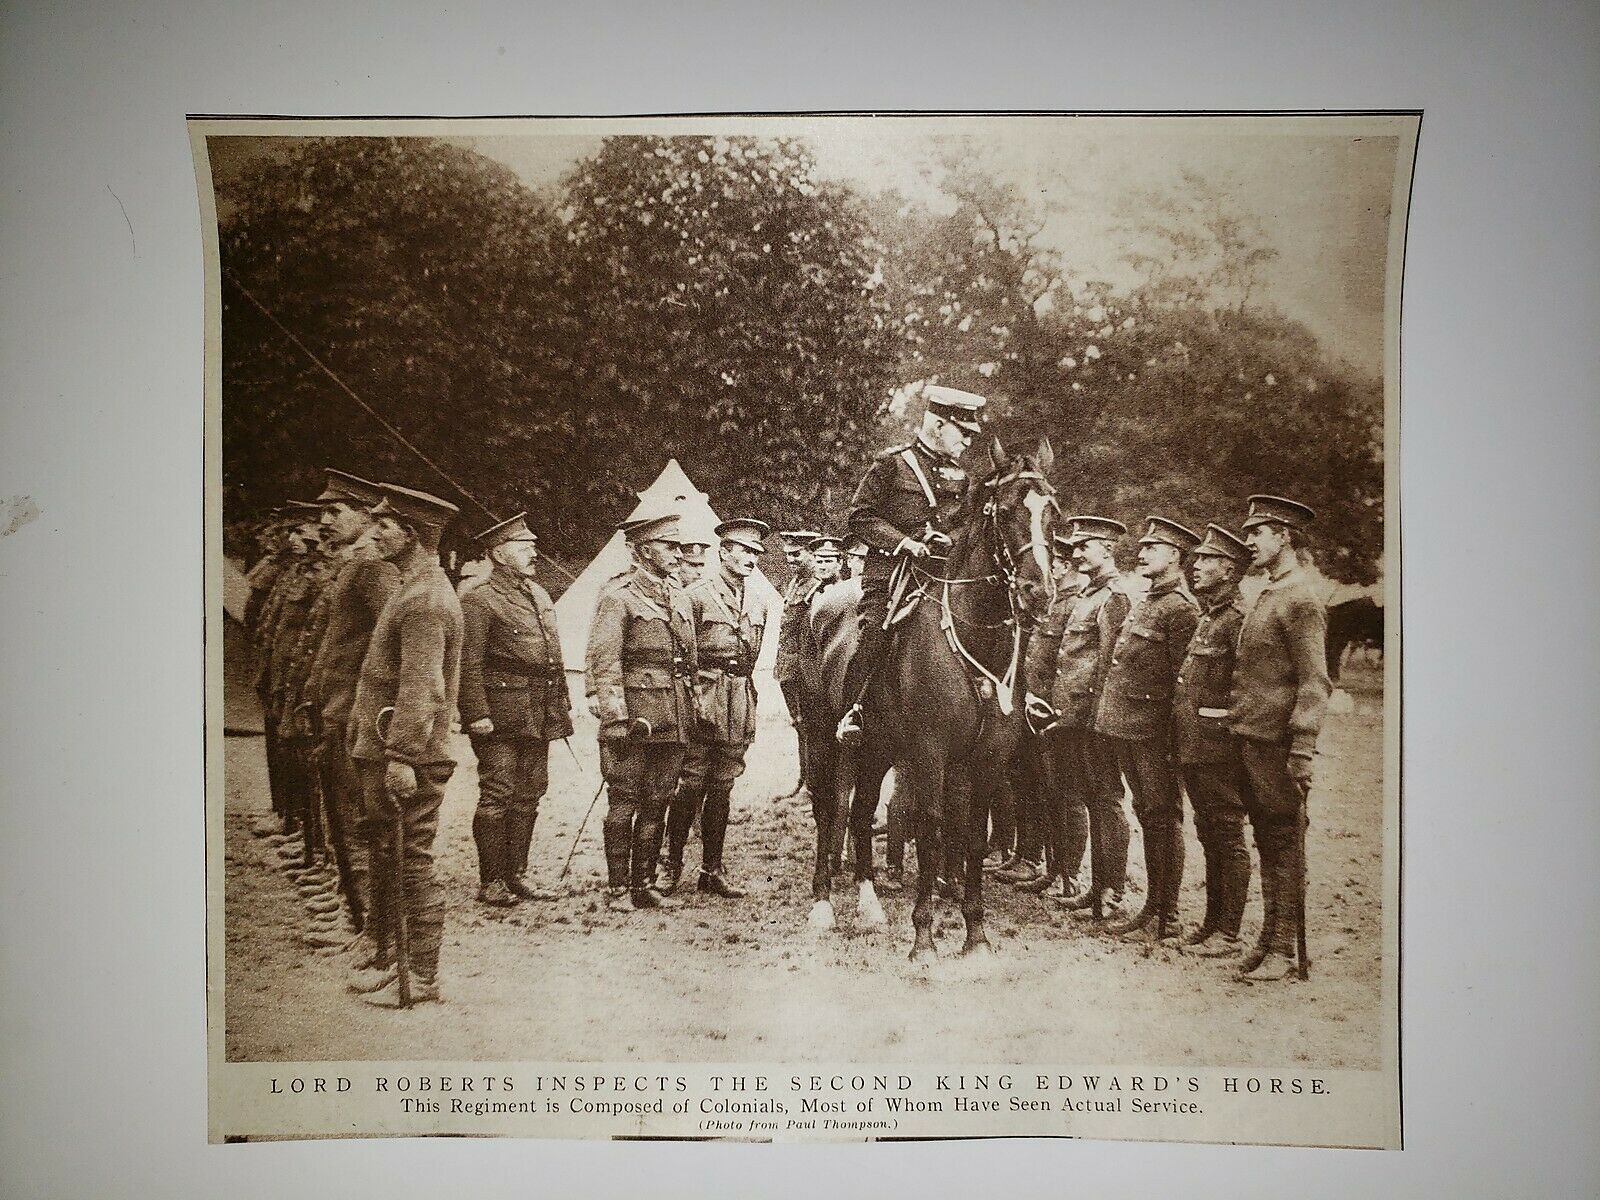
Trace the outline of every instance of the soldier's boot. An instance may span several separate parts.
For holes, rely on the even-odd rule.
[[[1281,840],[1274,825],[1258,826],[1256,839],[1261,863],[1261,887],[1263,902],[1263,921],[1256,943],[1240,962],[1238,971],[1241,976],[1255,970],[1267,956],[1272,945],[1281,907],[1285,899],[1281,891]]]
[[[868,684],[874,675],[887,647],[889,632],[882,628],[883,613],[874,613],[869,617],[861,621],[858,643],[847,669],[843,693],[849,707],[836,728],[835,737],[840,744],[851,748],[859,746],[864,728],[863,698]]]
[[[505,830],[505,876],[509,888],[513,880],[521,881],[527,870],[531,847],[531,842],[537,819],[537,804],[528,809],[517,809],[507,814]]]
[[[1047,892],[1056,881],[1058,877],[1046,867],[1032,878],[1023,880],[1016,883],[1016,890],[1037,895],[1042,895]]]
[[[696,812],[700,810],[704,802],[705,789],[687,789],[675,794],[667,813],[667,846],[660,865],[664,876],[661,890],[666,894],[672,894],[677,888],[682,876],[685,850]],[[703,858],[707,855],[703,848]]]
[[[1226,827],[1216,829],[1214,867],[1208,862],[1207,887],[1210,892],[1215,875],[1216,906],[1213,931],[1206,939],[1193,947],[1192,952],[1204,957],[1237,957],[1243,949],[1239,932],[1249,887],[1250,863],[1242,843],[1242,827],[1235,826],[1231,831]]]
[[[707,789],[702,810],[702,868],[696,890],[729,899],[742,898],[746,892],[728,880],[724,869],[723,856],[731,805],[730,793],[719,788]]]
[[[472,828],[479,870],[479,896],[480,900],[493,882],[504,884],[506,856],[505,845],[506,822],[504,816],[486,813],[480,803],[473,817]]]
[[[1263,863],[1263,890],[1271,886],[1272,903],[1269,917],[1264,922],[1260,940],[1255,951],[1241,963],[1236,979],[1247,982],[1273,982],[1290,976],[1295,970],[1295,941],[1297,917],[1298,867],[1292,822],[1273,822],[1264,841],[1272,845],[1271,866]]]
[[[635,806],[632,797],[612,786],[608,811],[602,825],[609,893],[625,892],[629,889],[634,820],[631,816]]]
[[[1204,914],[1200,925],[1185,936],[1181,942],[1186,946],[1199,945],[1207,940],[1217,928],[1220,909],[1219,890],[1221,867],[1212,829],[1209,822],[1196,810],[1196,824],[1203,855],[1205,904]]]
[[[1106,922],[1105,931],[1114,936],[1123,936],[1140,933],[1154,922],[1160,911],[1164,892],[1163,875],[1164,829],[1153,822],[1144,828],[1142,840],[1146,867],[1146,890],[1143,903],[1136,914],[1124,920]]]
[[[424,1003],[438,1002],[442,999],[436,979],[414,973],[408,976],[408,1004],[413,1005]],[[392,980],[380,988],[362,995],[361,999],[370,1005],[386,1008],[401,1008],[398,978]]]
[[[606,906],[608,910],[616,912],[632,912],[634,907],[632,902],[629,889],[625,887],[619,888],[607,888]]]
[[[1162,903],[1157,915],[1157,936],[1160,941],[1179,938],[1182,933],[1179,914],[1180,897],[1185,858],[1181,815],[1174,818],[1165,826],[1163,836]]]

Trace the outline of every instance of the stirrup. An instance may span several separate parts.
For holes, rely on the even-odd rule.
[[[847,747],[853,747],[859,744],[863,729],[861,704],[857,703],[848,710],[840,720],[835,732],[836,742]]]

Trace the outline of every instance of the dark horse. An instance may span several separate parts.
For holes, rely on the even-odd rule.
[[[1023,727],[1017,680],[1022,639],[1044,614],[1050,598],[1049,543],[1056,507],[1047,477],[1054,459],[1047,440],[1030,453],[1007,456],[997,440],[991,445],[991,469],[971,482],[966,501],[956,518],[948,558],[915,561],[910,568],[919,603],[898,627],[893,647],[867,691],[867,736],[854,764],[842,753],[829,841],[841,838],[846,810],[857,833],[856,871],[863,884],[863,913],[867,912],[871,885],[870,817],[884,769],[894,766],[899,791],[908,800],[918,865],[912,961],[932,958],[935,886],[945,864],[947,828],[965,844],[951,847],[951,865],[965,867],[963,955],[990,950],[983,928],[982,861],[987,840],[988,798],[1015,752]],[[845,794],[851,781],[866,785],[867,797],[847,807]],[[822,830],[819,822],[818,877],[824,875]]]

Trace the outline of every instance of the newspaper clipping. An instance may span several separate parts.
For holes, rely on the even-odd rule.
[[[1401,276],[1417,114],[892,114],[442,120],[192,119],[206,262],[208,1036],[212,1140],[434,1135],[771,1141],[1037,1136],[1395,1148],[1399,1147],[1400,585],[1397,454]]]

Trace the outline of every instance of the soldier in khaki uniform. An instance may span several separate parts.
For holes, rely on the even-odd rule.
[[[1151,582],[1148,592],[1133,605],[1119,632],[1105,677],[1095,722],[1096,731],[1111,740],[1120,768],[1131,790],[1135,814],[1142,828],[1147,875],[1147,896],[1141,911],[1128,920],[1108,926],[1108,932],[1135,935],[1150,929],[1157,941],[1179,936],[1177,906],[1183,870],[1182,795],[1173,755],[1171,732],[1172,702],[1178,674],[1197,623],[1197,605],[1183,589],[1183,556],[1197,547],[1202,539],[1180,524],[1161,517],[1150,517],[1139,551],[1139,571]]]
[[[702,861],[697,890],[728,898],[739,898],[745,894],[725,876],[723,856],[733,783],[744,770],[746,753],[755,733],[757,697],[752,675],[767,627],[768,614],[758,593],[747,582],[764,550],[769,527],[757,519],[734,519],[717,525],[720,567],[688,589],[697,635],[697,672],[694,693],[696,724],[668,816],[667,892],[674,890],[682,873],[685,844],[697,811],[701,813]]]
[[[603,827],[608,874],[608,907],[614,911],[675,906],[655,888],[655,873],[662,840],[664,813],[680,774],[694,719],[691,690],[696,671],[695,623],[690,601],[672,579],[679,562],[679,519],[676,513],[655,513],[625,522],[621,527],[633,553],[632,569],[604,585],[597,602],[586,653],[586,682],[590,708],[599,721],[600,767],[610,795]]]
[[[1237,581],[1251,560],[1248,546],[1235,534],[1212,523],[1194,555],[1192,570],[1195,594],[1202,610],[1176,682],[1173,706],[1174,745],[1182,781],[1193,808],[1197,833],[1204,853],[1206,906],[1202,924],[1183,940],[1189,952],[1206,957],[1236,956],[1240,951],[1239,930],[1249,888],[1250,860],[1243,838],[1245,784],[1238,745],[1227,724],[1235,656],[1243,611]]]
[[[459,705],[461,720],[471,738],[479,769],[479,800],[472,824],[478,854],[481,903],[504,907],[523,899],[551,898],[529,887],[524,879],[539,804],[548,787],[549,743],[571,735],[570,699],[551,599],[534,580],[538,554],[536,536],[528,527],[523,513],[478,535],[492,563],[490,573],[461,594],[464,629]]]
[[[373,1004],[395,1007],[403,1000],[393,963],[397,939],[401,875],[409,946],[408,978],[411,1002],[438,1000],[437,972],[443,928],[443,898],[435,876],[433,848],[444,789],[455,767],[448,746],[458,693],[463,620],[460,602],[437,556],[442,527],[458,512],[455,505],[425,493],[384,483],[373,538],[377,551],[398,568],[401,583],[380,614],[360,671],[348,728],[349,752],[355,761],[368,819],[380,834],[373,839],[371,867],[372,931],[381,951],[377,966],[352,978],[351,986]],[[398,820],[401,846],[397,854],[394,834]]]
[[[1267,575],[1267,584],[1242,620],[1228,722],[1238,740],[1249,787],[1246,801],[1261,861],[1264,922],[1256,948],[1240,963],[1240,977],[1251,982],[1282,980],[1295,968],[1297,929],[1302,924],[1305,886],[1304,833],[1313,758],[1331,691],[1326,659],[1326,611],[1299,564],[1297,545],[1315,515],[1309,507],[1277,496],[1250,496],[1249,514],[1243,524],[1254,567]]]
[[[1027,679],[1033,691],[1026,700],[1030,717],[1038,724],[1049,724],[1050,758],[1058,787],[1066,793],[1068,804],[1081,803],[1087,810],[1091,868],[1090,888],[1075,895],[1063,895],[1060,902],[1079,919],[1116,920],[1123,916],[1129,834],[1122,802],[1123,788],[1112,744],[1095,730],[1094,719],[1113,645],[1129,610],[1128,592],[1115,563],[1114,542],[1128,531],[1119,521],[1085,514],[1069,519],[1067,538],[1074,563],[1083,582],[1068,611],[1054,661],[1036,657]]]

